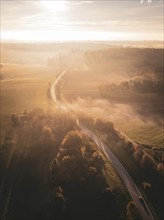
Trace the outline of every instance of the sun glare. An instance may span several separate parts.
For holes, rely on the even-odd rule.
[[[44,7],[50,11],[61,12],[61,11],[65,11],[67,8],[67,2],[65,1],[47,1],[43,0],[42,3],[43,7]]]
[[[18,40],[29,41],[76,41],[80,40],[84,41],[89,40],[121,40],[132,39],[134,40],[136,36],[139,38],[137,35],[137,33],[126,33],[112,32],[108,32],[88,31],[83,31],[65,30],[61,31],[45,30],[41,30],[39,31],[34,31],[33,30],[32,35],[30,31],[25,31],[19,32],[15,31],[7,32],[2,32],[2,39],[10,40],[12,35],[12,39]]]

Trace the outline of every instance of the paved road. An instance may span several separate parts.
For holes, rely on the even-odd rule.
[[[64,75],[68,72],[67,71],[63,71],[57,78],[51,87],[51,95],[53,100],[59,107],[68,112],[76,117],[76,122],[79,128],[96,143],[99,148],[103,151],[106,156],[111,162],[113,166],[121,178],[128,190],[140,214],[143,220],[153,220],[154,218],[146,202],[142,196],[142,195],[134,182],[129,175],[126,170],[120,162],[112,152],[99,138],[78,119],[76,115],[73,114],[72,108],[67,104],[60,102],[57,97],[57,86],[60,81],[63,80]]]

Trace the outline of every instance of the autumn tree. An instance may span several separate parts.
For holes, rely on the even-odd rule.
[[[140,220],[141,219],[138,212],[136,207],[133,201],[129,201],[129,203],[127,205],[127,214],[128,220]]]

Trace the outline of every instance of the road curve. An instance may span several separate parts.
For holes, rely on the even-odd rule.
[[[77,117],[72,111],[69,105],[61,103],[57,98],[56,92],[57,88],[57,84],[62,80],[64,76],[67,72],[65,69],[57,78],[54,82],[51,87],[51,94],[53,102],[59,106],[60,108],[73,115],[76,119],[77,126],[88,136],[91,138],[104,153],[106,156],[111,162],[113,166],[121,178],[130,194],[143,220],[154,220],[154,218],[146,202],[143,197],[138,188],[127,172],[126,170],[120,162],[113,153],[97,136],[81,122],[80,121]]]

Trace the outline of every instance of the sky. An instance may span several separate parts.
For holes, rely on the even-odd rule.
[[[25,1],[21,0],[18,1],[14,0],[1,0],[1,40],[46,41],[63,41],[94,40],[98,41],[119,40],[163,40],[164,37],[163,32],[163,13],[164,0],[131,0],[127,1],[123,0],[112,0],[100,1],[96,0],[92,1],[86,1],[74,0],[74,1],[40,0]]]

